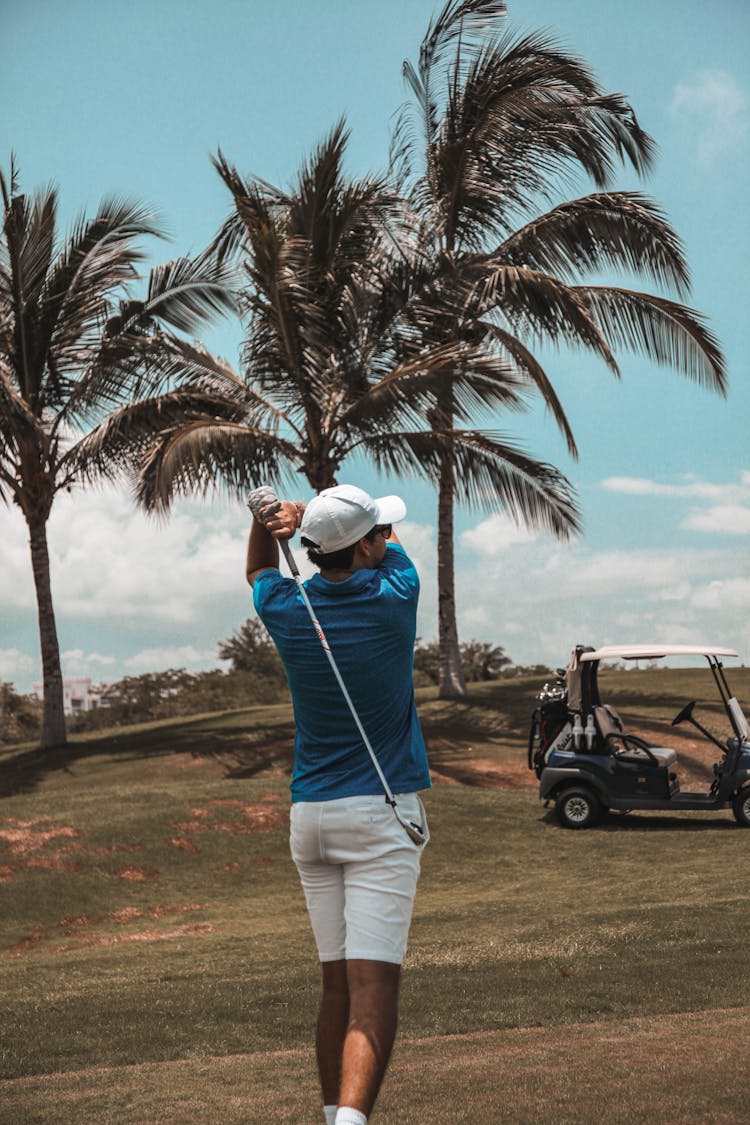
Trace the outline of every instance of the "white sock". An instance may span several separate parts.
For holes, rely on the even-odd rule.
[[[354,1108],[344,1106],[339,1107],[335,1118],[334,1125],[367,1125],[367,1118],[364,1113]]]
[[[338,1107],[335,1105],[326,1105],[323,1107],[326,1123],[326,1125],[335,1125],[335,1120]]]

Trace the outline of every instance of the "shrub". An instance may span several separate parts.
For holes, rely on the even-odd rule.
[[[34,696],[17,694],[12,683],[0,682],[0,743],[12,743],[34,739],[40,735],[42,710],[40,701]]]

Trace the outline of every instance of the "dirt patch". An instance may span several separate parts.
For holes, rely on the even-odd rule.
[[[286,808],[275,807],[280,799],[274,794],[266,794],[257,803],[249,804],[239,798],[228,798],[211,800],[204,805],[190,808],[191,821],[176,822],[172,826],[180,834],[170,839],[170,845],[187,850],[199,850],[191,839],[193,834],[217,831],[228,832],[236,836],[273,832],[285,826],[288,820],[288,812]],[[235,810],[239,815],[233,819],[216,819],[221,810]]]
[[[212,923],[204,922],[180,926],[168,931],[153,929],[118,935],[95,933],[88,934],[74,943],[56,947],[51,951],[55,953],[64,953],[86,947],[109,947],[119,944],[134,942],[154,942],[186,937],[196,937],[215,932],[216,928]]]
[[[171,837],[169,841],[170,846],[174,847],[192,854],[198,854],[201,849],[190,840],[184,837]]]
[[[77,872],[84,869],[85,864],[81,862],[72,862],[64,858],[64,853],[58,852],[49,855],[33,857],[16,866],[16,870],[41,869],[53,870],[58,872],[71,873]]]
[[[138,867],[129,865],[122,868],[116,873],[118,877],[131,882],[146,882],[158,877],[159,873],[157,869],[145,867]]]
[[[84,915],[63,918],[53,925],[27,935],[19,942],[4,951],[13,956],[21,956],[62,935],[74,939],[64,945],[53,947],[53,952],[69,952],[81,948],[97,946],[110,946],[121,942],[159,940],[188,936],[198,936],[215,931],[216,927],[211,923],[205,922],[187,923],[168,930],[159,929],[155,927],[124,933],[111,932],[107,927],[111,925],[122,928],[146,921],[152,922],[182,914],[200,912],[206,909],[205,905],[192,903],[171,907],[160,904],[147,908],[129,906],[121,908],[99,917]]]
[[[78,841],[83,834],[72,825],[54,825],[46,818],[27,820],[8,818],[0,827],[0,842],[9,861],[0,865],[0,883],[11,882],[19,871],[30,869],[44,869],[69,873],[82,870],[84,864],[78,860],[72,861],[68,858],[71,854],[83,852],[84,848],[80,842],[70,843],[51,851],[44,851],[48,844],[65,839]]]
[[[64,873],[77,873],[91,866],[86,861],[86,856],[105,856],[136,853],[144,846],[138,842],[112,844],[88,850],[81,841],[83,834],[76,826],[53,824],[46,818],[23,820],[10,818],[0,825],[0,846],[5,851],[8,862],[0,864],[0,883],[11,882],[19,872],[32,869],[43,869]],[[159,873],[152,869],[126,866],[117,873],[119,877],[139,881],[155,877]],[[51,850],[46,850],[50,844],[58,843],[63,840],[71,841]],[[95,867],[98,872],[107,874],[103,868]]]
[[[142,849],[142,843],[132,843],[127,845],[123,844],[115,844],[104,846],[94,849],[93,854],[100,855],[107,855],[138,852]]]
[[[0,827],[0,841],[4,842],[7,853],[14,858],[22,858],[43,848],[50,840],[62,838],[78,838],[82,835],[79,830],[69,825],[65,825],[42,828],[36,826],[43,821],[32,821],[8,820],[5,827]]]
[[[502,790],[535,790],[537,784],[535,776],[524,763],[501,764],[488,759],[476,758],[450,762],[443,762],[431,768],[431,776],[434,782]]]
[[[65,918],[58,921],[57,926],[61,928],[70,928],[86,926],[90,926],[94,924],[94,920],[91,916],[84,915],[73,917]]]

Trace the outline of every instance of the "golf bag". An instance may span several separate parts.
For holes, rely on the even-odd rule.
[[[528,751],[528,765],[539,777],[544,767],[547,753],[564,732],[566,727],[571,727],[566,695],[565,691],[551,693],[546,688],[539,696],[540,704],[533,712],[531,722]]]

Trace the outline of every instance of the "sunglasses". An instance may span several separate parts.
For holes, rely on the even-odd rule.
[[[384,525],[377,525],[373,528],[368,537],[374,538],[376,535],[380,534],[386,539],[390,538],[392,531],[392,524],[386,524]]]

